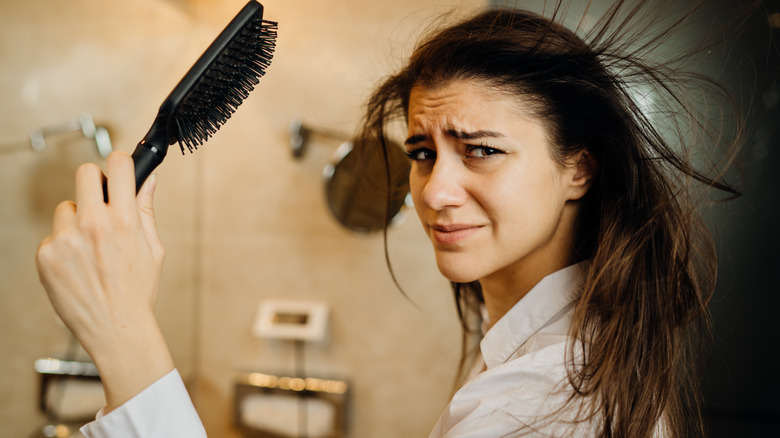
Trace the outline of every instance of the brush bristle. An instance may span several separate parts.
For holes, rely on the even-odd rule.
[[[174,117],[178,133],[178,142],[183,154],[185,146],[191,152],[201,145],[225,123],[259,82],[259,78],[263,76],[273,57],[278,23],[257,18],[246,25],[222,53],[185,98]]]

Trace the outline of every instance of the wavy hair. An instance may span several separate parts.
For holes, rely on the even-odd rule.
[[[660,424],[672,436],[688,435],[693,429],[703,433],[694,364],[709,333],[707,306],[714,288],[716,269],[713,240],[698,211],[702,195],[711,195],[712,188],[737,197],[738,191],[722,177],[740,142],[740,124],[730,131],[723,122],[739,111],[718,82],[681,68],[689,53],[658,59],[657,52],[668,40],[669,32],[681,27],[697,8],[658,28],[647,10],[649,2],[616,2],[583,37],[560,24],[560,3],[550,18],[517,9],[493,8],[434,32],[419,44],[404,67],[379,85],[369,100],[360,136],[380,139],[386,152],[387,126],[394,120],[405,120],[412,87],[437,87],[454,80],[478,80],[533,104],[529,110],[547,124],[553,156],[561,165],[570,156],[585,149],[598,161],[598,172],[579,212],[573,262],[590,259],[571,327],[573,342],[567,352],[567,372],[573,395],[569,401],[580,406],[578,421],[596,421],[603,437],[650,437]],[[468,346],[483,298],[479,283],[452,284],[463,331],[462,372]],[[702,105],[702,99],[716,96],[728,111],[713,117],[711,110],[722,106]],[[706,157],[724,157],[707,163],[697,162],[696,150],[706,150]],[[641,96],[653,95],[656,104],[649,110]],[[698,49],[707,49],[715,40],[703,42]]]

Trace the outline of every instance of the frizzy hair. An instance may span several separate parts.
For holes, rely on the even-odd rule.
[[[736,197],[739,192],[724,180],[723,173],[741,141],[739,125],[731,132],[719,123],[738,110],[718,82],[680,68],[687,53],[652,61],[650,56],[667,41],[668,32],[681,26],[690,15],[665,23],[666,29],[654,30],[651,20],[640,19],[649,2],[617,1],[583,38],[556,22],[561,10],[557,7],[550,18],[514,9],[493,8],[433,33],[417,46],[405,67],[382,82],[370,98],[360,137],[379,138],[386,155],[388,123],[405,119],[412,87],[436,88],[455,80],[475,80],[509,96],[518,95],[527,111],[546,122],[553,157],[561,166],[568,157],[586,149],[599,165],[591,188],[581,201],[572,263],[588,259],[584,282],[575,311],[566,363],[572,394],[569,402],[579,410],[578,421],[596,421],[603,437],[647,437],[663,426],[668,436],[686,436],[693,430],[703,434],[694,363],[709,334],[707,305],[714,288],[716,265],[712,238],[697,209],[702,194],[714,189]],[[464,354],[483,299],[479,283],[452,284],[463,329]],[[696,100],[697,96],[716,96],[731,105],[725,116],[713,118]],[[653,92],[659,103],[650,114],[635,97],[640,85]],[[710,156],[723,156],[703,168],[692,164],[694,149],[706,147]]]

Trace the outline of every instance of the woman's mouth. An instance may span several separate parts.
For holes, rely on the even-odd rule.
[[[434,225],[430,226],[433,239],[439,244],[450,245],[461,242],[481,228],[481,225],[455,224],[448,225]]]

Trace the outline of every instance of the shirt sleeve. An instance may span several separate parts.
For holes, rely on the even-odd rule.
[[[182,380],[177,370],[173,370],[116,409],[105,415],[98,413],[96,420],[82,427],[81,432],[88,438],[174,438],[179,437],[206,438],[205,431]]]

